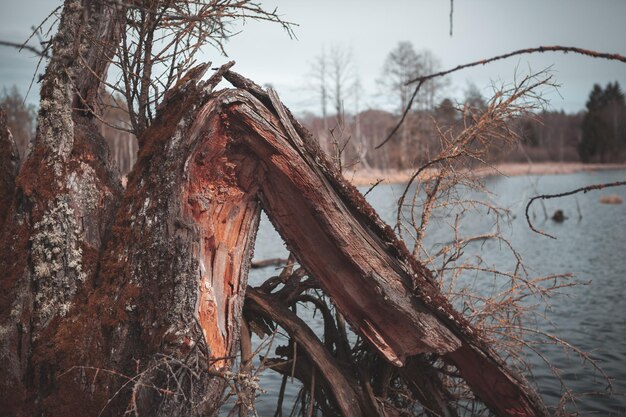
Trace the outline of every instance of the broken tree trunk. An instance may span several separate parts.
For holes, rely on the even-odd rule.
[[[239,87],[247,88],[256,98],[237,92],[223,93],[231,96],[224,101],[232,104],[222,111],[222,117],[234,137],[246,144],[263,162],[260,173],[260,198],[269,217],[300,262],[319,282],[357,333],[367,339],[392,363],[401,367],[408,356],[420,353],[435,353],[458,368],[460,373],[477,396],[497,415],[547,415],[546,410],[534,392],[505,366],[439,292],[429,272],[412,258],[404,246],[382,222],[360,194],[333,169],[310,138],[290,115],[270,89],[269,95],[247,81],[241,82],[235,74],[227,73],[225,77]]]
[[[57,116],[66,122],[57,141],[52,130],[47,130],[19,174],[10,214],[13,222],[3,230],[2,250],[16,255],[1,262],[8,276],[2,282],[2,364],[11,371],[1,378],[0,410],[17,415],[120,415],[128,411],[146,415],[204,415],[216,412],[236,353],[248,268],[262,206],[301,264],[315,277],[354,329],[395,366],[403,366],[412,355],[432,352],[457,368],[475,394],[497,415],[542,416],[547,413],[531,388],[515,377],[439,292],[428,271],[415,260],[354,188],[345,182],[275,96],[225,68],[220,73],[240,89],[211,93],[216,77],[206,82],[186,81],[160,106],[155,122],[143,133],[139,157],[123,195],[108,165],[93,125],[75,112]],[[333,387],[343,415],[376,415],[375,410],[363,409],[360,392],[339,372],[310,334],[305,336],[312,358],[327,365],[324,384]],[[43,110],[43,130],[55,126],[56,116]],[[263,305],[262,293],[255,301]]]
[[[532,390],[506,368],[460,315],[456,313],[440,294],[428,272],[412,258],[359,194],[334,171],[321,153],[289,115],[273,93],[266,94],[246,80],[242,81],[231,71],[225,76],[237,86],[244,87],[257,98],[240,91],[222,92],[219,118],[231,140],[228,158],[234,161],[250,158],[250,152],[259,162],[253,184],[248,183],[249,177],[242,177],[245,187],[256,190],[268,215],[301,263],[321,284],[357,332],[377,347],[383,356],[396,365],[402,365],[407,356],[428,352],[436,353],[456,367],[475,393],[498,415],[545,415],[546,411]],[[249,170],[240,164],[239,172],[244,173]]]

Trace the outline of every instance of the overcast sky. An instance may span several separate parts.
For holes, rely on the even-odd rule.
[[[354,64],[366,92],[361,107],[384,105],[377,84],[386,55],[400,41],[411,41],[417,50],[428,48],[440,59],[442,69],[518,49],[546,45],[560,45],[573,46],[626,55],[626,0],[455,0],[454,5],[454,32],[452,38],[449,33],[449,0],[282,0],[260,1],[269,8],[276,6],[284,19],[299,24],[294,29],[298,39],[292,39],[277,25],[249,22],[243,27],[243,31],[227,44],[228,58],[221,57],[216,51],[207,46],[206,59],[217,65],[231,59],[237,60],[236,70],[261,84],[272,83],[293,111],[318,110],[308,77],[312,61],[324,48],[329,49],[335,45],[352,49]],[[551,53],[517,57],[486,66],[457,73],[451,77],[445,95],[459,99],[471,80],[488,96],[490,83],[511,82],[515,75],[551,67],[556,80],[561,86],[558,93],[548,92],[552,109],[573,112],[583,109],[588,94],[593,84],[617,81],[626,88],[626,64],[582,57],[572,54]],[[31,27],[45,17],[61,1],[51,0],[0,1],[0,40],[25,41]],[[16,85],[24,95],[32,77],[37,59],[28,51],[19,52],[0,46],[0,86]],[[30,103],[37,101],[36,90],[29,98]]]

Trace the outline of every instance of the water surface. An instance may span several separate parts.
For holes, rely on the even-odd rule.
[[[510,216],[500,216],[498,222],[486,207],[468,214],[460,229],[463,236],[493,232],[498,228],[520,253],[531,275],[540,276],[561,273],[573,273],[575,281],[588,284],[565,289],[551,299],[550,306],[545,312],[547,319],[533,323],[539,330],[552,333],[588,352],[613,380],[613,396],[603,395],[607,383],[575,353],[555,345],[541,345],[537,348],[558,371],[565,384],[577,395],[576,406],[581,415],[626,415],[626,218],[626,204],[606,205],[599,202],[601,195],[618,194],[626,201],[626,187],[618,187],[543,202],[536,202],[531,209],[531,216],[537,228],[556,236],[555,240],[533,233],[526,224],[524,209],[529,197],[538,194],[559,193],[587,185],[626,179],[626,171],[602,171],[562,175],[495,177],[485,179],[485,185],[493,193],[489,198],[493,204],[510,209]],[[533,375],[541,394],[549,405],[557,405],[562,385],[538,355],[528,355]],[[396,221],[396,201],[405,186],[399,185],[379,185],[366,197],[384,220],[391,224]],[[267,219],[263,216],[255,251],[255,259],[285,257],[287,252],[282,241]],[[504,269],[513,267],[510,252],[496,241],[488,240],[468,247],[465,256],[480,256],[486,264],[500,267]],[[439,243],[447,241],[453,236],[449,225],[454,222],[454,211],[439,210],[429,228],[425,246],[434,251]],[[273,415],[276,395],[282,377],[266,370],[261,384],[269,392],[260,397],[257,404],[260,415]],[[250,283],[259,283],[272,274],[271,268],[251,272]],[[562,210],[567,218],[562,224],[546,219],[544,212],[550,216],[557,209]],[[485,280],[478,289],[486,292],[498,290],[490,287],[494,281]],[[286,405],[296,397],[297,386],[287,391]],[[313,321],[313,327],[321,330],[317,321]],[[467,197],[479,197],[468,191]]]

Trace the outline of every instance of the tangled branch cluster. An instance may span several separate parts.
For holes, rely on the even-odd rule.
[[[523,78],[512,85],[498,88],[485,109],[459,108],[463,116],[462,127],[437,126],[441,150],[414,173],[398,201],[396,229],[405,241],[414,244],[413,254],[433,272],[442,291],[482,335],[514,366],[526,375],[531,375],[527,360],[529,352],[539,355],[558,378],[560,373],[542,354],[537,344],[556,344],[578,355],[595,367],[610,385],[608,378],[589,355],[555,335],[539,330],[535,326],[553,294],[573,285],[570,273],[535,277],[524,266],[522,257],[503,232],[509,212],[491,203],[489,193],[480,180],[470,174],[477,166],[488,165],[488,152],[495,147],[515,146],[517,138],[509,127],[518,116],[529,113],[542,104],[541,90],[553,85],[549,74],[541,72]],[[488,411],[466,386],[456,369],[430,354],[413,357],[404,368],[396,368],[386,362],[374,348],[351,331],[331,301],[313,279],[291,259],[279,275],[271,278],[259,287],[248,289],[246,307],[248,325],[262,338],[283,328],[287,342],[275,350],[276,358],[263,358],[260,368],[269,368],[283,375],[275,416],[282,416],[286,388],[290,377],[300,380],[301,388],[290,415],[312,416],[319,410],[324,415],[341,415],[341,399],[332,383],[333,369],[342,375],[363,408],[373,415],[421,415],[432,416],[489,415]],[[491,266],[475,247],[488,241],[494,242],[509,255],[509,265]],[[307,307],[320,314],[323,333],[306,339],[303,334],[314,334],[314,324],[297,319],[296,310]],[[491,227],[476,235],[466,235],[468,228],[463,225],[473,220],[477,212],[492,219]],[[426,240],[431,222],[440,230],[447,225],[452,234],[448,242],[431,244]],[[561,380],[563,400],[556,407],[557,414],[564,414],[575,397]],[[330,367],[317,352],[321,349],[336,360]]]
[[[230,38],[238,33],[239,26],[247,20],[267,21],[279,24],[292,36],[292,24],[283,20],[277,12],[264,9],[260,4],[250,0],[199,0],[191,1],[169,0],[143,0],[127,4],[126,19],[126,30],[122,32],[121,42],[112,63],[119,69],[120,76],[110,87],[123,96],[128,107],[132,129],[136,135],[140,135],[153,119],[157,104],[161,103],[167,90],[177,83],[188,70],[197,64],[196,56],[208,45],[225,55],[224,43]]]

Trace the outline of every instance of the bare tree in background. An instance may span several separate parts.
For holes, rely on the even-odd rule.
[[[353,62],[352,49],[338,45],[333,45],[328,53],[324,50],[314,59],[311,76],[313,80],[313,87],[319,96],[324,130],[320,138],[323,147],[328,154],[332,155],[339,165],[346,161],[340,161],[341,155],[345,155],[344,151],[350,142],[350,133],[346,128],[346,105],[348,101],[354,98],[357,77]],[[327,107],[330,102],[334,111],[334,123],[329,123]]]
[[[486,110],[488,106],[483,94],[475,83],[469,82],[464,92],[464,105],[467,106],[470,111],[478,115]]]
[[[102,91],[99,98],[101,108],[99,112],[101,115],[98,121],[100,128],[100,134],[106,139],[111,155],[112,160],[116,162],[118,168],[123,178],[130,172],[136,160],[138,148],[137,138],[134,134],[130,120],[129,113],[125,100],[121,95],[113,95],[106,91]]]
[[[17,87],[13,86],[9,91],[5,89],[0,97],[0,107],[3,107],[6,113],[8,126],[13,135],[15,141],[21,158],[26,158],[29,146],[35,134],[35,124],[36,112],[34,106],[25,104],[24,99],[18,92]]]
[[[424,110],[433,111],[441,93],[448,84],[448,80],[444,78],[438,78],[431,80],[423,86],[423,91],[421,101],[418,97],[418,106],[421,102]],[[441,65],[440,61],[430,49],[422,49],[418,54],[422,74],[432,74],[441,70]]]
[[[406,41],[402,41],[389,53],[385,61],[379,83],[388,91],[392,92],[396,97],[397,103],[400,109],[404,109],[408,104],[413,89],[406,84],[423,73],[422,64],[411,42]]]
[[[327,112],[329,98],[328,87],[329,72],[328,65],[328,60],[326,52],[323,47],[320,55],[316,56],[313,61],[311,67],[311,72],[310,76],[312,80],[313,88],[319,100],[321,114],[323,125],[322,133],[319,135],[320,143],[325,152],[330,153],[330,142],[328,138],[329,127],[328,122],[328,110]]]
[[[399,113],[409,105],[413,89],[408,82],[428,72],[428,68],[436,65],[435,59],[430,52],[423,56],[417,53],[411,43],[407,41],[402,41],[389,53],[385,61],[379,83],[385,90],[395,95],[395,100]],[[411,150],[416,144],[413,138],[416,134],[411,132],[416,129],[416,118],[413,111],[400,129],[400,168],[410,168],[412,161],[409,156],[416,153]],[[431,105],[434,101],[437,85],[432,85],[417,98],[417,102],[424,106],[430,100]]]
[[[368,159],[368,153],[373,149],[374,145],[373,138],[365,136],[363,133],[362,126],[361,103],[363,88],[358,73],[352,86],[352,93],[354,105],[352,121],[353,126],[354,126],[352,134],[351,145],[355,152],[357,160],[361,169],[371,170],[371,165]]]
[[[328,60],[329,66],[329,81],[331,86],[330,93],[330,97],[332,100],[336,118],[339,125],[343,123],[342,119],[345,112],[345,106],[355,81],[355,70],[353,62],[353,57],[351,48],[343,47],[335,44],[330,51]]]

